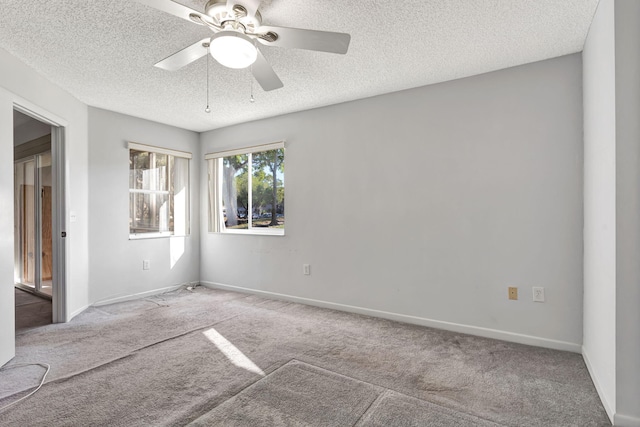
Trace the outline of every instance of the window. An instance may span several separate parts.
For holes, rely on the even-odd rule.
[[[284,183],[284,143],[275,143],[245,149],[229,151],[206,155],[205,158],[208,162],[209,178],[209,232],[216,232],[284,235],[285,214],[284,209],[285,198]]]
[[[183,152],[165,149],[134,143],[129,143],[129,160],[130,164],[129,173],[129,214],[130,238],[139,238],[189,234],[189,160],[192,154]]]

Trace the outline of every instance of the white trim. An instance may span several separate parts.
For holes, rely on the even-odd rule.
[[[605,394],[597,375],[589,358],[588,354],[586,350],[583,345],[582,350],[582,355],[586,366],[596,390],[599,397],[610,420],[613,423],[615,415],[615,409],[611,405],[608,400]]]
[[[62,127],[68,127],[68,122],[60,117],[10,92],[6,92],[13,98],[14,109],[22,113],[51,126]]]
[[[614,425],[617,427],[640,427],[640,418],[633,417],[619,414],[615,414],[614,419]]]
[[[208,160],[236,155],[260,152],[284,148],[285,144],[284,141],[274,143],[259,145],[224,151],[205,154],[205,160]]]
[[[167,287],[133,294],[126,295],[118,297],[104,299],[93,303],[92,302],[91,306],[96,307],[107,305],[115,303],[139,299],[146,297],[165,293],[177,290],[184,285],[175,285]]]
[[[90,305],[86,305],[86,306],[80,308],[71,313],[69,318],[68,321],[71,321],[72,319],[86,310],[90,307]]]
[[[71,318],[68,312],[68,271],[70,266],[69,247],[67,243],[67,237],[62,238],[62,233],[68,231],[68,204],[67,175],[66,171],[67,163],[67,148],[66,127],[52,126],[51,133],[52,175],[53,188],[52,201],[52,220],[53,256],[52,263],[54,274],[52,281],[52,312],[52,319],[53,323],[68,322]]]
[[[155,239],[161,238],[180,237],[189,237],[191,234],[173,234],[173,232],[151,232],[147,233],[129,233],[129,240],[134,240]]]
[[[235,229],[227,228],[223,226],[222,230],[218,232],[211,232],[209,233],[222,234],[247,235],[255,235],[278,236],[285,236],[285,230],[281,228],[255,227],[248,229]]]
[[[131,189],[130,187],[129,191],[130,193],[141,194],[153,194],[170,195],[170,191],[166,190],[157,190],[137,189]]]
[[[192,159],[192,153],[182,151],[153,146],[149,145],[132,142],[129,141],[127,147],[129,150],[133,149],[133,150],[157,153],[171,155],[175,157],[179,157],[183,158]]]
[[[445,330],[511,342],[577,353],[581,353],[581,345],[573,343],[492,329],[424,318],[420,317],[389,312],[342,304],[264,291],[206,281],[200,281],[201,285],[213,289],[221,289],[260,295],[277,299],[315,306],[371,316]]]

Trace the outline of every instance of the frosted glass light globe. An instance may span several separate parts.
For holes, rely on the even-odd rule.
[[[257,55],[257,50],[251,38],[240,32],[232,30],[226,30],[215,34],[211,39],[209,49],[213,58],[222,65],[234,69],[239,69],[248,67],[255,62]]]

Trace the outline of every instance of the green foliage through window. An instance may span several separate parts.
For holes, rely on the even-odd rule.
[[[285,218],[284,161],[284,148],[230,156],[213,160],[220,162],[222,180],[221,203],[225,228],[234,230],[265,229],[284,229]]]

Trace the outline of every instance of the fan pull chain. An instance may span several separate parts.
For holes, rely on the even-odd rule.
[[[203,46],[207,48],[207,57],[206,59],[207,63],[206,70],[207,68],[206,79],[206,104],[205,113],[210,113],[211,111],[210,107],[209,106],[209,66],[210,58],[209,60],[210,55],[208,50],[209,46],[209,44],[204,42]]]
[[[250,101],[251,103],[255,103],[255,99],[253,93],[253,79],[254,81],[253,74],[253,64],[251,64],[250,69]],[[257,49],[256,39],[254,39],[253,42],[255,48]]]
[[[250,102],[254,104],[255,100],[253,93],[253,77],[252,66],[251,64],[250,71],[251,69],[250,82],[250,93],[251,91],[250,98]]]

